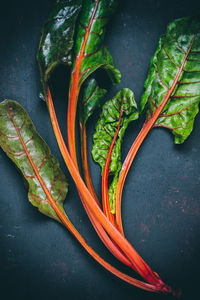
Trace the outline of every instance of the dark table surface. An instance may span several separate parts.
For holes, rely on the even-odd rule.
[[[200,160],[199,156],[200,142],[199,134],[200,128],[200,120],[197,114],[193,132],[183,145],[174,145],[172,134],[163,129],[153,129],[142,146],[128,175],[123,196],[123,214],[125,231],[128,239],[147,262],[160,274],[164,281],[175,287],[183,290],[184,299],[193,299],[199,288],[199,265],[200,185]],[[0,152],[0,298],[4,300],[17,299],[39,300],[82,299],[108,300],[113,299],[167,299],[162,295],[153,295],[130,286],[111,275],[94,261],[62,226],[42,215],[28,202],[26,189],[20,174],[2,151]],[[14,99],[20,102],[29,113],[39,132],[49,145],[54,155],[59,159],[61,167],[68,177],[70,186],[65,206],[68,215],[86,240],[100,254],[122,270],[132,273],[114,259],[102,245],[92,227],[82,207],[73,182],[62,159],[53,134],[45,103],[37,97],[41,89],[38,67],[35,58],[42,25],[51,10],[53,1],[48,0],[20,1],[1,1],[0,20],[0,99]],[[191,15],[200,12],[200,2],[192,0],[162,1],[157,0],[133,1],[123,0],[108,27],[105,43],[112,54],[116,65],[122,73],[122,80],[121,84],[111,88],[106,98],[111,98],[121,87],[130,87],[135,93],[137,103],[139,103],[150,60],[156,48],[160,35],[165,32],[166,25],[175,18]],[[66,132],[67,87],[69,72],[63,68],[59,68],[54,77],[54,91],[56,107],[63,132]],[[124,141],[122,154],[124,158],[144,120],[142,118],[129,126]],[[89,157],[95,186],[100,196],[100,169]],[[94,127],[98,113],[90,121],[88,131],[88,145],[91,150]]]

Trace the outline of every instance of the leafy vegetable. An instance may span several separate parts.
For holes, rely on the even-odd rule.
[[[165,127],[170,129],[175,136],[175,143],[182,143],[189,135],[193,128],[194,119],[198,111],[198,107],[200,99],[200,65],[199,61],[200,57],[200,17],[189,17],[178,19],[170,23],[167,28],[166,34],[162,36],[159,42],[158,47],[151,61],[149,74],[145,83],[145,91],[142,97],[141,105],[142,109],[147,111],[147,118],[145,123],[138,136],[134,142],[124,162],[119,178],[116,195],[116,204],[118,213],[116,216],[118,227],[122,233],[123,230],[120,211],[122,190],[125,179],[132,162],[140,146],[152,127]]]
[[[64,175],[60,169],[57,161],[52,155],[47,145],[41,137],[37,133],[33,124],[23,107],[16,102],[11,100],[5,100],[0,105],[0,114],[1,118],[0,125],[0,145],[8,156],[20,170],[27,181],[29,185],[29,201],[35,206],[44,214],[60,222],[72,233],[87,252],[106,269],[108,270],[116,276],[129,283],[148,291],[159,292],[158,288],[133,278],[121,272],[113,267],[101,258],[85,241],[69,220],[66,215],[63,208],[63,202],[67,193],[68,185]]]
[[[150,70],[145,85],[145,91],[142,97],[141,105],[143,110],[146,106],[148,120],[154,115],[157,109],[164,103],[166,103],[158,117],[154,125],[155,126],[162,126],[170,129],[175,136],[175,143],[183,143],[185,139],[189,136],[192,130],[195,117],[199,110],[198,108],[200,99],[200,44],[199,40],[200,34],[200,17],[190,17],[176,20],[168,25],[166,34],[160,39],[157,51],[156,52],[151,61]]]
[[[132,91],[128,88],[124,88],[116,94],[113,98],[109,100],[104,104],[102,108],[102,112],[98,121],[96,125],[96,130],[93,137],[94,143],[92,151],[93,159],[101,166],[102,172],[104,168],[109,149],[118,126],[118,122],[120,114],[120,109],[123,101],[123,105],[121,123],[117,141],[116,142],[112,152],[110,165],[109,168],[110,174],[115,174],[115,173],[121,165],[121,146],[125,131],[131,121],[136,120],[139,116],[137,105],[134,99],[134,95]]]
[[[113,60],[107,49],[103,45],[103,41],[105,33],[105,27],[112,13],[114,12],[117,2],[112,0],[99,0],[95,1],[91,0],[85,0],[83,3],[83,7],[77,30],[77,36],[74,48],[75,57],[73,63],[69,92],[68,113],[67,117],[68,123],[68,138],[70,154],[76,163],[75,131],[75,120],[79,93],[81,86],[86,78],[99,68],[105,69],[113,83],[119,83],[121,76],[119,71],[114,67]]]
[[[96,219],[102,226],[107,232],[111,238],[116,244],[124,253],[133,265],[134,269],[148,282],[152,285],[158,290],[164,292],[171,293],[172,289],[162,282],[158,274],[154,272],[150,268],[130,244],[120,233],[108,220],[100,208],[96,201],[87,188],[82,179],[78,171],[76,166],[71,157],[65,144],[62,134],[60,130],[51,95],[49,88],[47,89],[48,97],[49,111],[52,124],[53,128],[60,150],[70,173],[75,183],[85,202],[94,215]]]
[[[101,67],[106,70],[111,79],[114,83],[119,83],[121,78],[120,72],[115,68],[113,64],[113,60],[110,54],[107,49],[103,46],[103,42],[105,34],[105,28],[111,15],[112,15],[117,5],[117,1],[113,0],[99,0],[95,1],[91,0],[85,0],[83,3],[83,7],[82,11],[78,25],[76,42],[74,47],[75,57],[73,64],[72,71],[72,85],[76,72],[76,76],[78,75],[79,86],[92,72]]]
[[[51,153],[49,148],[42,138],[39,135],[36,131],[31,120],[21,105],[14,101],[6,100],[0,104],[0,114],[1,118],[0,125],[0,145],[8,156],[22,173],[29,185],[29,191],[28,196],[29,200],[34,206],[38,207],[39,211],[46,215],[59,221],[60,220],[49,202],[49,193],[64,215],[63,202],[66,196],[68,189],[68,184],[64,175],[60,169],[58,162]]]
[[[131,121],[138,119],[139,114],[136,103],[134,99],[134,93],[129,89],[125,88],[120,91],[110,100],[105,103],[102,109],[102,112],[98,121],[96,125],[96,131],[93,137],[94,143],[92,151],[93,159],[100,165],[103,172],[111,144],[116,133],[120,116],[120,111],[122,106],[122,112],[120,128],[118,134],[118,138],[115,143],[112,151],[111,158],[109,165],[109,174],[114,176],[113,182],[111,184],[109,193],[111,197],[109,198],[111,207],[112,213],[115,213],[115,205],[116,183],[118,180],[118,175],[121,169],[121,146],[125,131]]]
[[[111,0],[83,0],[83,4],[80,15],[80,19],[76,23],[72,30],[76,30],[76,36],[74,34],[70,35],[70,39],[76,37],[74,40],[74,46],[68,51],[73,54],[73,58],[69,91],[67,126],[69,152],[66,146],[58,124],[50,91],[48,84],[48,76],[44,77],[44,72],[41,71],[45,99],[47,103],[53,128],[62,154],[68,168],[76,184],[80,197],[87,212],[96,230],[102,239],[109,237],[112,241],[110,249],[114,252],[118,249],[123,258],[128,260],[128,262],[150,285],[149,289],[162,291],[171,292],[171,288],[164,284],[160,278],[144,261],[119,231],[111,224],[102,211],[99,203],[92,193],[86,187],[80,175],[76,156],[75,135],[75,120],[80,89],[83,83],[93,72],[99,68],[105,69],[113,83],[118,83],[120,80],[120,73],[114,66],[112,58],[108,51],[103,45],[103,40],[105,32],[105,26],[116,5],[117,1]],[[58,57],[63,57],[62,52],[58,47],[57,51]],[[121,124],[121,116],[118,121],[118,128]],[[52,51],[56,47],[56,44],[52,44]],[[38,55],[39,63],[40,63],[42,56]],[[40,49],[44,42],[41,38]],[[83,130],[85,138],[87,131]],[[52,61],[56,60],[55,56]]]
[[[75,135],[75,121],[77,106],[77,104],[80,88],[85,79],[93,72],[97,69],[101,67],[105,69],[110,77],[112,82],[115,83],[119,82],[121,77],[120,72],[116,69],[114,67],[112,58],[108,51],[103,45],[103,40],[105,32],[105,26],[109,17],[113,12],[117,2],[106,0],[97,1],[87,0],[83,2],[83,7],[78,24],[76,40],[74,50],[74,62],[72,68],[69,92],[67,125],[68,137],[68,142],[70,154],[78,170],[78,165],[76,156]],[[79,190],[80,197],[94,227],[96,228],[99,224],[90,209],[81,195],[81,191]],[[87,176],[86,180],[90,185],[97,204],[97,198],[91,183],[89,176]],[[86,129],[83,127],[82,135],[86,136]],[[100,228],[101,234],[105,234]]]
[[[83,171],[86,184],[89,190],[92,193],[98,204],[99,202],[93,186],[92,181],[90,174],[88,161],[87,146],[87,140],[86,123],[91,115],[93,114],[94,110],[100,106],[100,103],[102,99],[107,91],[106,90],[99,87],[97,81],[93,78],[89,78],[85,83],[80,111],[80,115],[79,119],[80,125],[81,147],[81,151],[82,163]]]
[[[59,8],[64,15],[61,23],[62,25],[59,30],[63,31],[68,25],[70,27],[66,30],[64,30],[63,35],[59,36],[57,31],[55,31],[55,27],[57,30],[57,20],[59,23],[60,17],[57,8],[49,18],[51,26],[47,26],[48,23],[44,26],[41,37],[37,58],[39,63],[41,76],[41,80],[43,87],[43,92],[45,99],[48,105],[48,98],[47,94],[48,86],[48,81],[49,77],[55,66],[59,65],[60,63],[64,63],[69,65],[71,63],[70,58],[67,62],[65,53],[69,53],[71,56],[71,51],[73,43],[72,37],[74,33],[75,23],[78,12],[76,5],[69,8],[67,4],[71,5],[70,2],[60,2]],[[110,250],[117,257],[125,263],[129,265],[131,263],[127,261],[127,259],[111,241],[104,230],[99,222],[95,218],[85,202],[83,198],[80,193],[81,199],[86,210],[94,227],[102,240]],[[43,49],[45,50],[47,47],[46,43],[45,34],[52,37],[51,47],[49,48],[50,52],[43,53]],[[64,43],[66,40],[70,41],[69,48],[64,49],[59,47],[60,43]],[[74,23],[70,24],[68,21],[71,17],[66,14],[67,10],[69,14],[69,11],[72,10]],[[83,128],[84,135],[86,138],[86,127]],[[44,63],[45,62],[49,62],[49,65]],[[96,201],[98,202],[97,196]],[[47,57],[44,56],[47,55]]]
[[[41,33],[41,37],[38,51],[37,58],[39,64],[42,84],[46,94],[46,90],[45,86],[52,72],[58,65],[63,64],[68,66],[72,66],[72,50],[74,43],[74,36],[75,26],[77,18],[82,6],[82,0],[57,0],[54,10],[50,15],[48,19],[44,25]]]

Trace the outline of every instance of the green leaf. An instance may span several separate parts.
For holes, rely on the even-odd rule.
[[[109,52],[103,45],[104,38],[105,34],[105,27],[110,17],[113,13],[117,5],[117,0],[85,0],[83,3],[83,7],[82,11],[78,25],[76,42],[74,47],[75,57],[72,70],[72,74],[78,74],[79,78],[79,87],[89,75],[99,68],[105,69],[113,84],[115,83],[119,83],[121,79],[121,75],[119,71],[114,66],[113,60]]]
[[[72,66],[72,50],[74,43],[74,34],[76,22],[77,18],[82,6],[82,0],[57,0],[55,7],[53,11],[44,25],[42,29],[37,58],[39,64],[41,75],[42,84],[45,84],[48,80],[51,73],[58,65],[63,64],[68,66]]]
[[[200,17],[188,17],[175,20],[168,25],[166,34],[162,36],[159,42],[158,47],[151,61],[149,73],[145,85],[145,91],[142,97],[141,104],[142,110],[146,109],[147,113],[147,121],[153,117],[162,106],[162,109],[153,127],[165,127],[170,129],[175,136],[175,143],[179,144],[184,142],[193,129],[194,119],[199,110],[200,92]]]
[[[116,94],[113,98],[109,100],[103,105],[102,112],[98,121],[96,125],[96,130],[93,137],[94,144],[93,146],[92,153],[94,161],[98,163],[103,171],[104,167],[111,144],[115,134],[117,130],[122,102],[123,100],[123,109],[122,113],[121,124],[117,139],[115,144],[111,155],[111,159],[109,169],[109,174],[114,175],[114,179],[110,186],[109,193],[112,197],[113,201],[115,199],[114,195],[119,172],[120,172],[121,168],[121,146],[124,134],[126,129],[131,121],[136,120],[139,116],[137,105],[134,99],[134,94],[130,89],[124,88]],[[112,212],[115,206],[112,201]]]
[[[100,106],[100,103],[107,91],[106,90],[99,87],[97,81],[93,78],[86,80],[84,87],[80,112],[80,117],[81,123],[87,124],[86,123],[87,121],[94,111],[96,109]]]
[[[94,134],[93,139],[94,143],[92,151],[93,158],[101,167],[103,172],[104,167],[108,152],[114,136],[116,132],[118,126],[118,122],[120,114],[120,109],[124,98],[123,107],[123,111],[121,120],[121,124],[117,140],[112,152],[111,158],[110,169],[110,173],[114,174],[117,170],[121,161],[121,145],[124,134],[127,127],[130,122],[137,119],[139,115],[133,92],[129,88],[124,88],[116,94],[113,98],[109,100],[104,104],[102,108],[102,112],[98,121],[96,125],[96,130]]]
[[[63,213],[64,213],[63,204],[65,198],[68,190],[68,184],[64,175],[60,169],[58,162],[51,153],[49,148],[43,139],[38,134],[29,116],[20,104],[15,101],[5,100],[0,105],[0,145],[7,155],[14,163],[21,172],[28,183],[29,187],[28,197],[30,202],[39,209],[40,212],[58,221],[60,221],[54,210],[49,203],[45,188],[47,189]]]

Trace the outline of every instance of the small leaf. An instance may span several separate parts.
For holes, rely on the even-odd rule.
[[[93,78],[91,78],[86,81],[84,85],[84,89],[83,94],[81,107],[80,112],[80,119],[82,123],[86,124],[87,121],[94,111],[96,109],[100,106],[100,103],[107,91],[106,90],[99,87],[97,81]]]
[[[108,152],[114,136],[117,129],[121,105],[123,97],[124,98],[122,119],[121,120],[121,125],[116,143],[113,149],[111,157],[110,170],[112,174],[117,171],[119,164],[121,164],[121,145],[124,134],[127,127],[130,122],[137,119],[139,115],[136,102],[135,102],[133,93],[130,89],[124,88],[116,94],[113,98],[109,100],[104,104],[102,108],[102,112],[98,121],[96,125],[96,131],[94,134],[93,139],[94,143],[92,151],[93,158],[101,167],[103,171]]]
[[[67,65],[68,66],[72,65],[72,53],[71,53],[74,43],[74,36],[75,26],[77,18],[82,6],[82,0],[57,0],[54,11],[50,15],[48,19],[44,25],[42,29],[39,47],[37,57],[40,69],[42,82],[43,84],[48,81],[50,75],[54,68],[61,64]]]
[[[103,172],[104,167],[111,144],[115,134],[117,130],[120,113],[121,106],[123,100],[123,107],[121,120],[121,124],[117,139],[111,154],[111,159],[109,167],[109,173],[114,175],[114,179],[110,186],[109,191],[109,195],[113,194],[112,199],[115,200],[114,194],[115,192],[118,175],[121,169],[121,146],[123,138],[125,131],[128,126],[130,122],[137,119],[139,115],[136,102],[135,102],[133,93],[130,89],[124,88],[115,95],[112,99],[107,101],[103,106],[101,115],[96,125],[96,130],[93,139],[94,143],[92,151],[93,158],[95,162],[99,164]],[[115,204],[111,201],[112,213],[114,210]],[[109,201],[111,200],[109,196]]]
[[[40,212],[58,221],[60,221],[54,210],[49,203],[45,189],[47,189],[51,196],[63,213],[64,213],[63,205],[68,189],[68,184],[64,175],[60,169],[58,161],[55,159],[47,145],[37,132],[29,116],[20,104],[15,101],[9,100],[4,100],[0,105],[0,145],[7,155],[15,164],[22,173],[28,183],[29,187],[28,197],[30,202],[39,209]]]
[[[170,129],[175,136],[175,143],[179,144],[184,142],[193,129],[194,119],[199,110],[200,94],[200,17],[188,17],[186,18],[178,19],[170,23],[167,28],[166,34],[162,36],[159,42],[158,47],[151,61],[149,73],[145,85],[145,91],[142,97],[141,104],[142,110],[146,109],[147,113],[147,121],[153,117],[162,106],[162,110],[158,116],[157,120],[153,127],[164,127]]]

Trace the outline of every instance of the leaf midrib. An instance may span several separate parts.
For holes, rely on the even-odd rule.
[[[31,156],[29,153],[25,143],[24,142],[20,133],[19,129],[16,124],[12,114],[10,110],[9,104],[7,102],[6,104],[9,116],[14,126],[20,141],[23,147],[27,157],[30,163],[37,178],[40,183],[43,190],[47,197],[48,202],[56,212],[57,214],[58,210],[61,212],[58,206],[53,198],[51,194],[47,188],[38,171],[36,166],[35,165]]]
[[[176,85],[177,84],[182,72],[186,62],[188,56],[190,52],[197,35],[198,32],[196,32],[185,55],[183,59],[182,63],[180,67],[179,68],[178,66],[179,70],[171,87],[168,91],[162,102],[159,107],[158,106],[154,113],[150,118],[149,121],[151,120],[152,125],[153,125],[164,108],[168,101],[170,97],[173,92]]]

